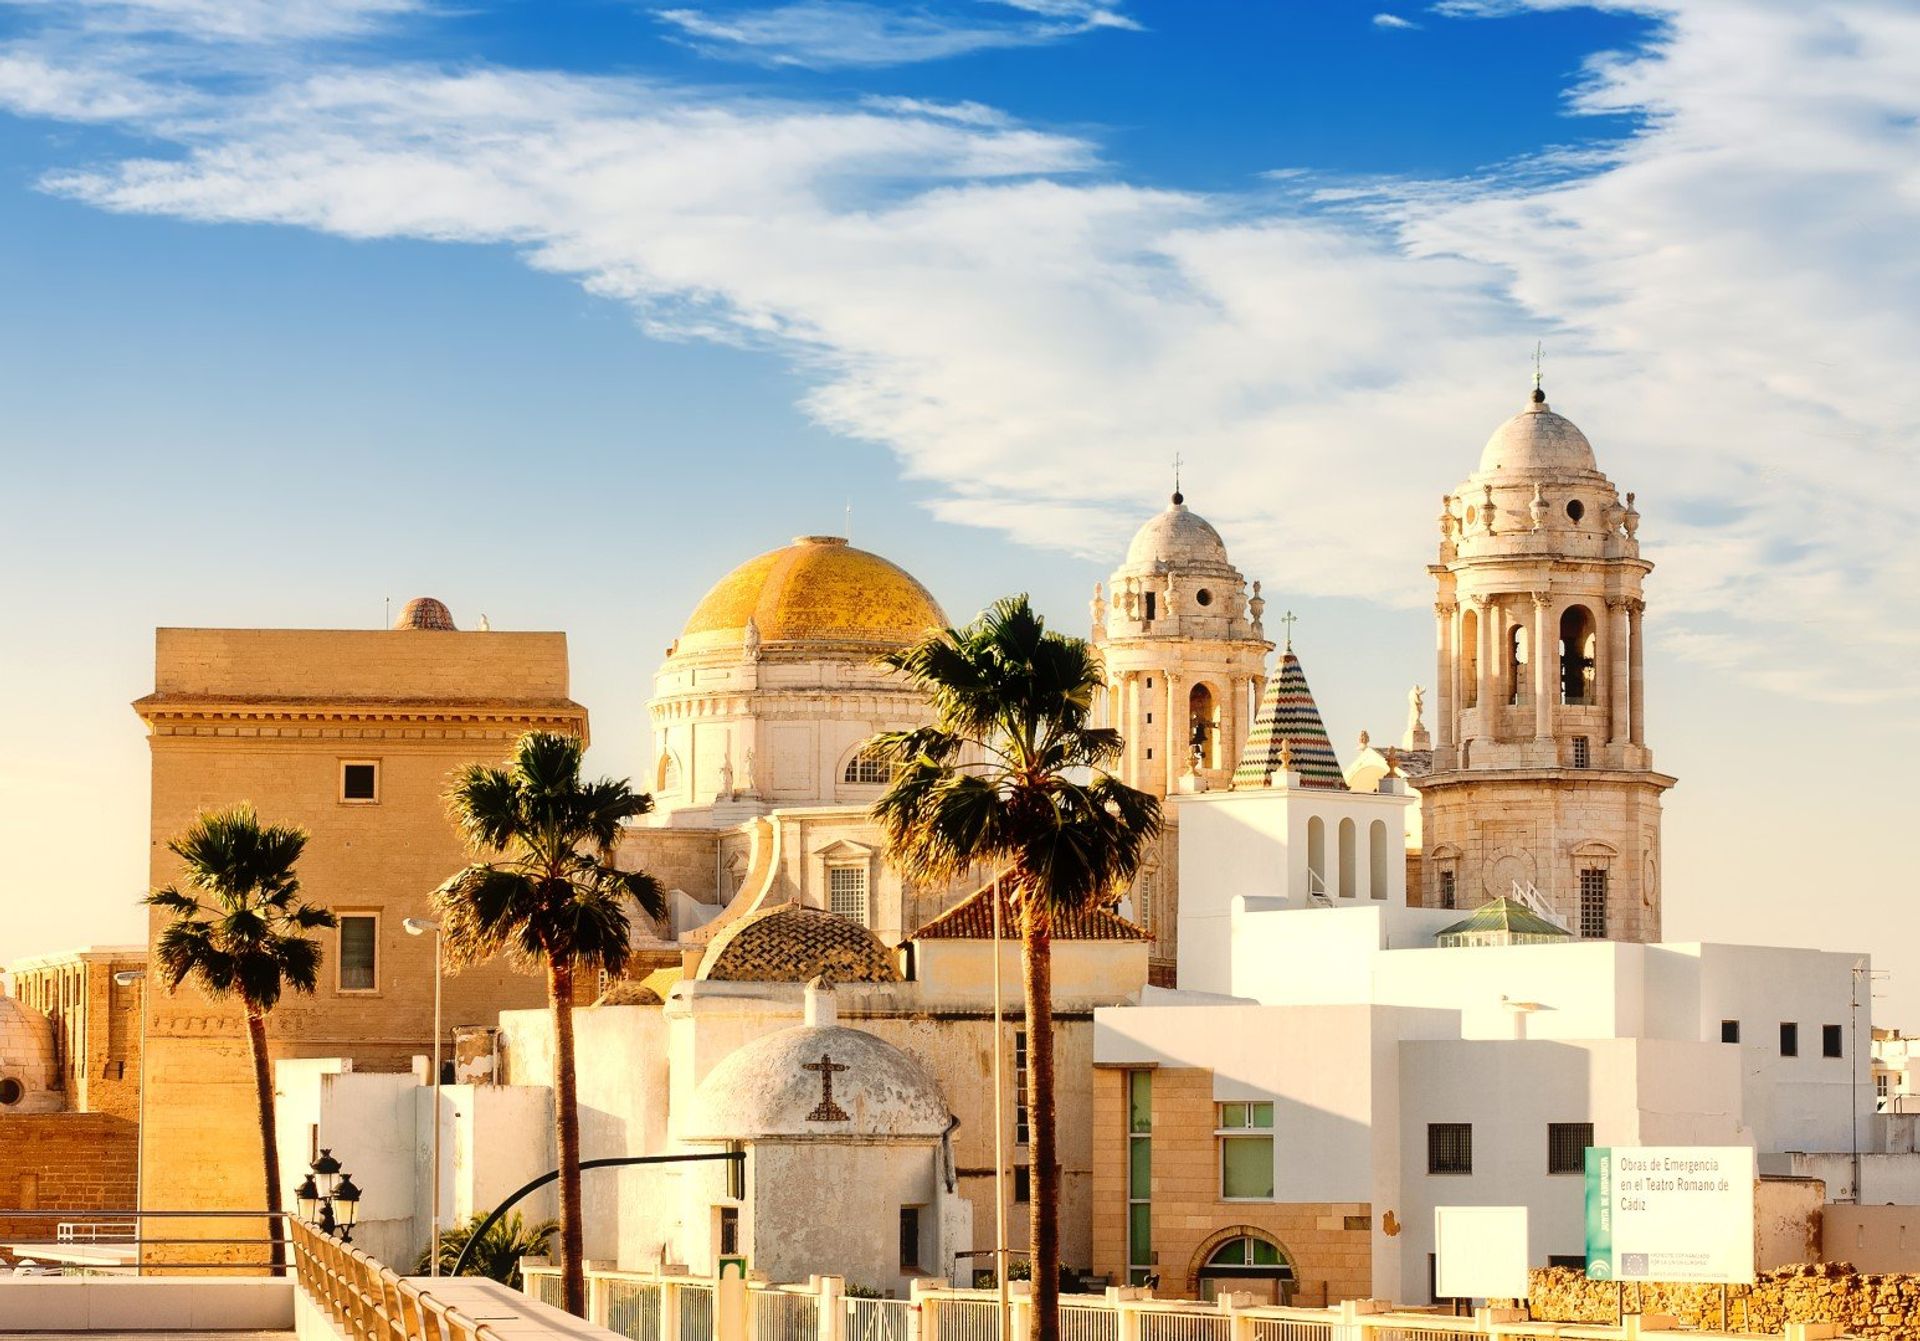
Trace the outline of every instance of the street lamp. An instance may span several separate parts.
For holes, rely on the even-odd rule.
[[[440,1105],[442,1029],[441,1011],[442,947],[441,924],[436,920],[410,917],[403,919],[404,929],[412,936],[431,934],[434,939],[435,964],[434,971],[434,1005],[432,1075],[431,1228],[429,1251],[430,1276],[440,1275],[439,1241],[441,1226],[441,1109]]]
[[[357,1207],[363,1193],[342,1170],[340,1161],[332,1156],[330,1148],[322,1148],[295,1193],[302,1219],[314,1224],[320,1231],[347,1243],[351,1243],[351,1231],[357,1219]]]

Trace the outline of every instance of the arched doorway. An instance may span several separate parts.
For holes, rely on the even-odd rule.
[[[1291,1299],[1296,1283],[1294,1268],[1287,1254],[1277,1243],[1247,1226],[1222,1239],[1216,1239],[1201,1248],[1189,1283],[1198,1298],[1212,1303],[1223,1293],[1236,1292],[1251,1293],[1258,1304],[1285,1304]]]

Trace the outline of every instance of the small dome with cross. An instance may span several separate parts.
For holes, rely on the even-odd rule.
[[[834,1024],[791,1027],[761,1038],[731,1053],[706,1076],[677,1126],[680,1139],[697,1142],[774,1140],[789,1141],[925,1142],[940,1137],[948,1128],[951,1113],[935,1081],[918,1060],[869,1032]]]

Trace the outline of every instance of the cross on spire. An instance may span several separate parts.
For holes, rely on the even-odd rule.
[[[834,1102],[832,1091],[832,1077],[835,1072],[843,1072],[851,1069],[846,1065],[833,1062],[829,1053],[823,1052],[819,1062],[802,1063],[802,1069],[819,1074],[822,1086],[820,1103],[807,1116],[807,1120],[815,1122],[836,1122],[851,1121],[850,1116]]]
[[[1534,366],[1533,383],[1534,392],[1539,392],[1542,388],[1543,343],[1537,340],[1533,361]]]
[[[1285,627],[1285,650],[1292,651],[1291,637],[1293,624],[1297,622],[1298,616],[1289,609],[1279,620]]]
[[[1177,504],[1183,502],[1183,494],[1181,488],[1181,469],[1183,462],[1182,457],[1177,451],[1173,457],[1174,483],[1174,491],[1172,497],[1172,501]]]

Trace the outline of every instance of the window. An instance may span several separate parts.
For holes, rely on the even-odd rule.
[[[379,802],[379,766],[377,761],[343,761],[341,765],[340,784],[340,800],[345,803],[367,804]]]
[[[1013,1168],[1013,1199],[1015,1203],[1024,1204],[1031,1202],[1031,1167],[1026,1165],[1018,1165]]]
[[[18,1079],[11,1076],[0,1080],[0,1107],[11,1107],[20,1103],[25,1097],[24,1084]]]
[[[1843,1057],[1842,1026],[1835,1024],[1822,1025],[1822,1054],[1824,1058],[1834,1059]]]
[[[1428,1174],[1472,1174],[1472,1127],[1470,1123],[1429,1123],[1428,1128]]]
[[[1585,1170],[1585,1151],[1594,1144],[1594,1132],[1593,1123],[1549,1123],[1548,1128],[1548,1174],[1583,1174]]]
[[[1141,1285],[1153,1271],[1155,1265],[1151,1231],[1151,1180],[1152,1072],[1145,1069],[1126,1072],[1128,1119],[1128,1276],[1130,1284]]]
[[[1721,1022],[1721,1041],[1725,1043],[1738,1044],[1740,1040],[1740,1022],[1736,1019],[1726,1019]]]
[[[1579,881],[1580,899],[1580,933],[1583,938],[1604,939],[1608,934],[1607,915],[1608,873],[1606,869],[1587,868],[1580,871]]]
[[[1874,1075],[1874,1086],[1877,1099],[1884,1102],[1890,1095],[1890,1073],[1881,1072]]]
[[[1024,1029],[1016,1029],[1014,1037],[1014,1089],[1015,1099],[1014,1138],[1016,1146],[1030,1144],[1030,1115],[1027,1101],[1028,1087],[1028,1063],[1027,1034]]]
[[[890,770],[887,761],[864,749],[855,755],[845,769],[843,781],[850,784],[886,784],[890,779]]]
[[[900,1270],[904,1273],[920,1271],[920,1240],[921,1236],[920,1215],[921,1208],[916,1206],[902,1206],[899,1213],[899,1240]]]
[[[1789,1022],[1782,1022],[1779,1027],[1779,1049],[1781,1057],[1798,1057],[1798,1030],[1797,1023]]]
[[[1211,1254],[1199,1273],[1200,1297],[1208,1303],[1215,1302],[1221,1293],[1243,1289],[1256,1283],[1272,1282],[1273,1293],[1283,1302],[1288,1298],[1294,1279],[1293,1267],[1278,1246],[1262,1238],[1247,1236],[1228,1240]]]
[[[718,1209],[718,1248],[720,1256],[733,1256],[739,1254],[739,1211],[737,1207],[723,1206]]]
[[[1570,520],[1577,523],[1584,517],[1585,508],[1583,503],[1577,499],[1570,499],[1565,506],[1565,513]]]
[[[1590,738],[1586,736],[1575,736],[1572,742],[1572,764],[1575,769],[1587,769],[1591,767],[1591,757]]]
[[[1564,612],[1560,621],[1561,659],[1561,702],[1570,705],[1589,705],[1594,703],[1596,632],[1593,616],[1584,606],[1572,605]]]
[[[868,871],[864,865],[854,866],[828,867],[829,895],[829,912],[857,922],[864,926],[868,924]]]
[[[1271,1200],[1274,1196],[1274,1169],[1273,1106],[1271,1102],[1228,1102],[1217,1105],[1216,1135],[1220,1146],[1220,1196],[1226,1200]]]
[[[1439,906],[1444,909],[1453,909],[1457,908],[1456,872],[1450,868],[1439,872]]]
[[[1148,591],[1145,595],[1145,621],[1150,622],[1156,618],[1156,593]]]
[[[339,916],[338,937],[337,990],[342,993],[377,991],[377,944],[378,916],[370,914],[343,914]]]
[[[1202,588],[1197,591],[1195,596],[1196,602],[1199,606],[1204,607],[1210,606],[1213,600],[1212,593],[1207,588]]]
[[[1357,827],[1351,818],[1341,819],[1338,828],[1338,890],[1340,898],[1352,898],[1356,896],[1357,843]]]

